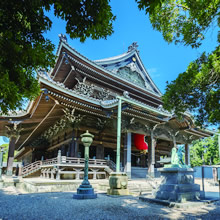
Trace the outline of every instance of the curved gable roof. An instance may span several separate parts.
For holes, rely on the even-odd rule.
[[[133,43],[132,45],[128,47],[128,51],[127,52],[117,56],[112,57],[99,60],[95,60],[94,62],[117,75],[118,75],[127,80],[157,95],[161,96],[162,94],[156,85],[151,78],[149,74],[144,66],[137,49],[137,43]],[[124,70],[123,72],[121,71]]]

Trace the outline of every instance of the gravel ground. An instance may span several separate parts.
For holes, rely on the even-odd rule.
[[[170,208],[163,206],[139,201],[138,196],[132,196],[118,197],[108,196],[103,193],[98,193],[98,198],[89,200],[76,200],[72,198],[73,192],[46,193],[30,194],[20,194],[14,187],[9,187],[2,190],[0,190],[0,219],[3,220],[30,220],[34,219],[38,220],[55,219],[59,220],[63,219],[68,220],[79,220],[83,219],[87,220],[91,219],[95,220],[100,219],[106,220],[111,219],[153,219],[208,219],[215,220],[220,219],[220,202],[213,203],[208,205],[204,205],[200,207],[192,208],[186,210],[175,208]]]

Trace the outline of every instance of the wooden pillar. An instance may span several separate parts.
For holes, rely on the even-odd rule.
[[[32,153],[32,157],[31,161],[32,163],[35,162],[35,158],[36,154],[35,148],[33,148]]]
[[[75,157],[78,157],[79,145],[78,141],[76,139],[74,143],[75,143],[75,148],[74,146],[75,150]]]
[[[148,174],[150,174],[151,170],[150,172],[151,166],[151,150],[152,146],[151,141],[151,137],[148,137]]]
[[[124,147],[123,162],[124,172],[126,172],[127,157],[127,133],[125,133],[124,136]]]
[[[14,156],[15,146],[16,138],[15,136],[11,136],[10,139],[9,147],[8,152],[7,168],[7,172],[6,175],[8,176],[12,176],[13,170],[13,166]]]
[[[76,136],[75,138],[76,133],[75,130],[73,130],[72,135],[72,139],[69,145],[70,145],[70,157],[77,157],[77,155],[75,155],[75,142]]]
[[[125,164],[124,167],[124,172],[126,172],[129,179],[131,178],[131,134],[130,132],[125,134],[125,137],[126,141],[125,139],[124,152],[124,159],[126,156],[126,160],[125,158],[126,162],[123,164]]]
[[[144,154],[142,154],[140,158],[141,162],[140,160],[141,167],[146,167],[146,155]]]
[[[96,146],[96,158],[99,159],[104,159],[104,148],[102,144],[100,144]]]
[[[154,177],[154,173],[155,157],[155,152],[156,140],[153,135],[153,132],[151,132],[151,135],[149,139],[150,139],[148,149],[148,175],[152,176],[153,177]]]
[[[189,145],[187,144],[185,144],[185,164],[190,165],[190,156]]]
[[[65,150],[66,152],[65,145],[62,145],[61,148],[61,155],[64,156],[66,155],[66,153]]]

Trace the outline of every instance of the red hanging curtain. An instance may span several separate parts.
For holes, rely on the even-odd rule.
[[[137,149],[142,151],[146,151],[148,150],[148,146],[146,142],[145,141],[145,135],[139,134],[134,134],[134,144]]]

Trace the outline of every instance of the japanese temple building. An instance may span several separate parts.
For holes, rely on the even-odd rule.
[[[57,52],[57,58],[55,66],[50,72],[40,71],[38,77],[41,93],[34,101],[30,101],[26,111],[17,112],[7,116],[0,115],[0,135],[6,135],[10,137],[10,142],[8,164],[8,171],[10,175],[12,163],[14,158],[22,161],[24,165],[38,161],[57,157],[59,149],[63,157],[84,158],[84,149],[79,136],[87,130],[94,135],[94,140],[90,149],[90,158],[117,161],[117,166],[122,167],[129,177],[131,170],[131,166],[148,167],[149,172],[154,172],[154,168],[159,166],[158,162],[161,156],[170,156],[171,148],[177,144],[185,144],[186,154],[185,158],[187,165],[189,161],[188,145],[194,140],[212,135],[211,131],[195,127],[193,120],[189,113],[185,113],[181,121],[171,113],[164,110],[160,92],[142,63],[136,43],[131,44],[126,53],[105,59],[92,61],[82,55],[68,44],[65,36],[60,34],[60,40]],[[135,144],[135,134],[141,134],[136,138],[144,136],[149,149],[141,150]],[[14,148],[19,152],[14,157]]]

